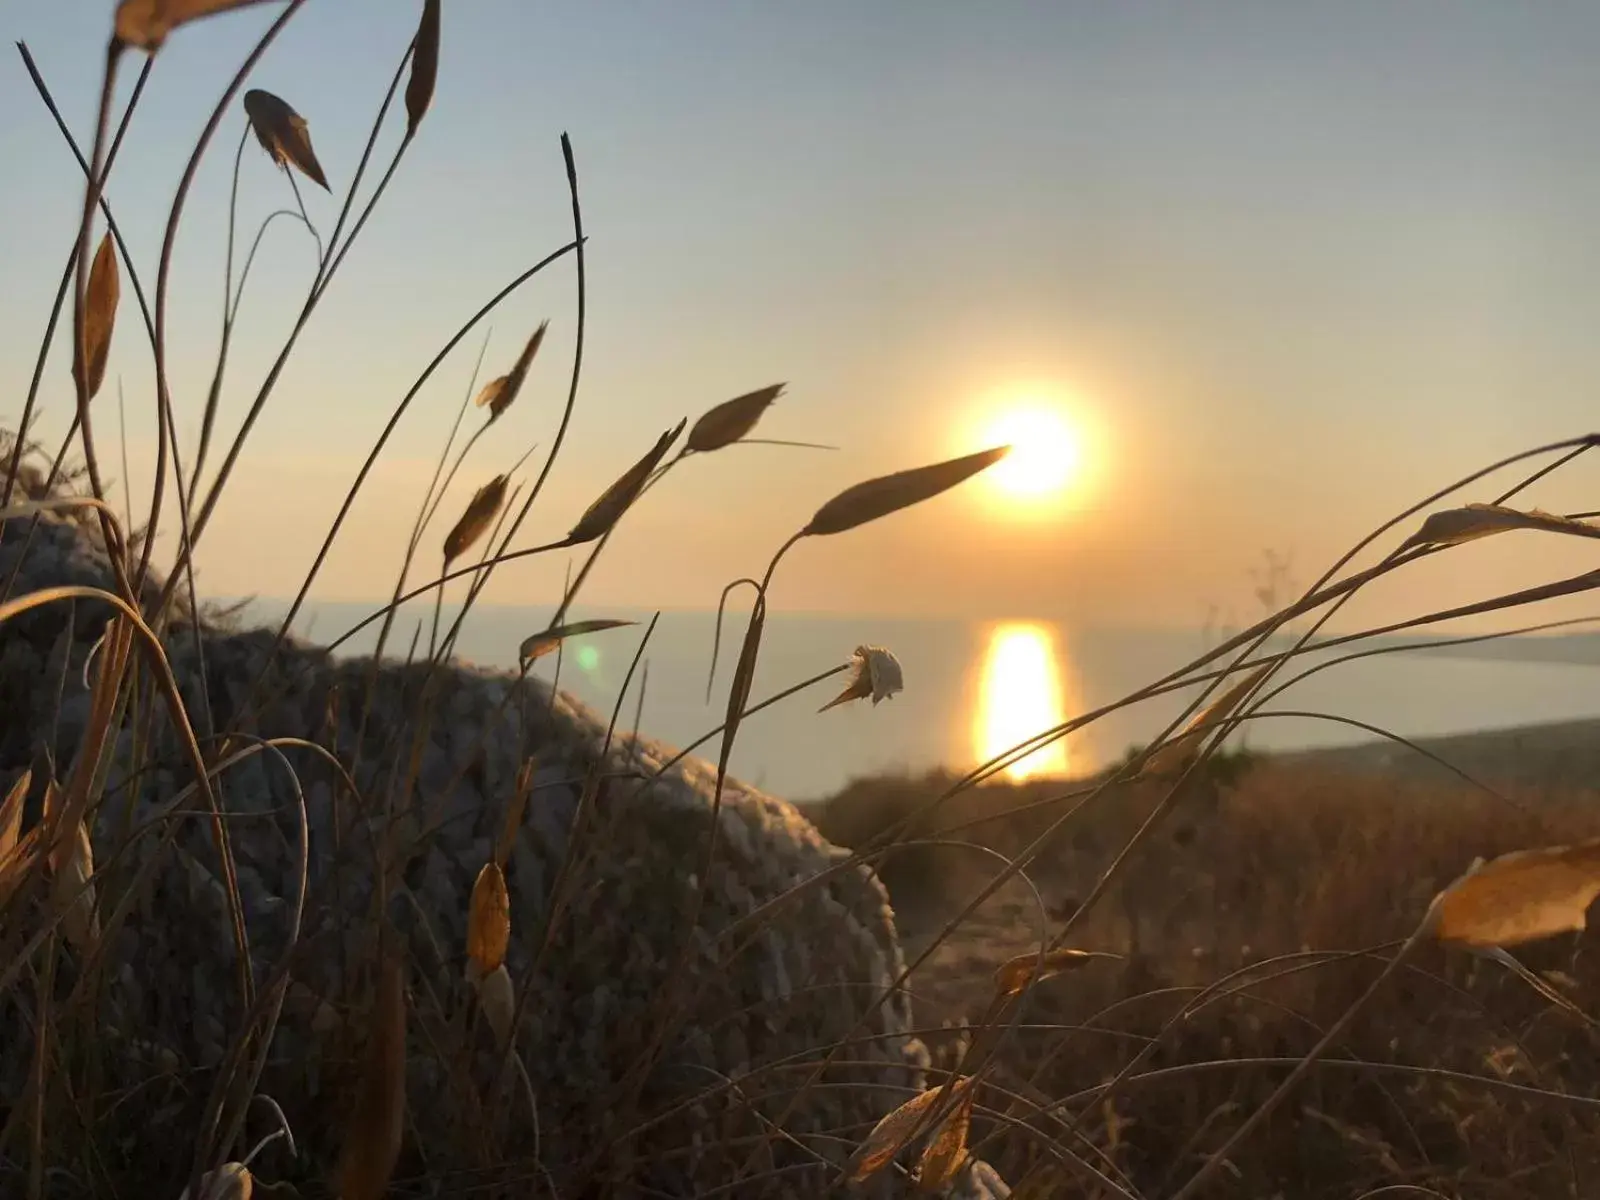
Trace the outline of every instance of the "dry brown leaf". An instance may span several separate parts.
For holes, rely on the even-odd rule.
[[[785,384],[779,383],[753,391],[717,405],[702,415],[691,429],[686,440],[687,450],[702,453],[711,452],[736,442],[752,431],[767,409],[782,392]]]
[[[929,1087],[881,1118],[852,1156],[849,1167],[849,1177],[852,1182],[863,1182],[886,1167],[903,1148],[941,1095],[949,1095],[959,1102],[971,1088],[975,1080],[970,1076],[959,1076],[948,1088]]]
[[[410,74],[405,95],[408,118],[407,137],[412,137],[431,103],[436,86],[440,36],[440,0],[424,0],[423,9],[415,39]]]
[[[510,1039],[512,1021],[515,1009],[515,998],[514,987],[506,967],[502,964],[478,980],[477,991],[480,1005],[501,1049],[505,1048]]]
[[[98,940],[100,929],[95,901],[93,848],[87,828],[81,821],[63,870],[56,875],[57,900],[64,906],[61,923],[63,932],[69,943],[81,952],[87,952]]]
[[[517,835],[521,828],[528,798],[531,794],[535,773],[535,760],[531,757],[524,760],[518,771],[511,800],[505,814],[500,835],[495,847],[494,862],[503,870],[514,847]]]
[[[529,339],[511,372],[492,380],[481,389],[475,398],[475,406],[490,408],[490,423],[498,418],[515,400],[525,380],[534,359],[543,341],[548,325],[547,319],[539,325]]]
[[[500,966],[504,959],[510,932],[509,897],[504,875],[499,865],[491,861],[480,870],[471,895],[467,936],[467,950],[470,959],[480,973],[486,975]]]
[[[120,283],[114,239],[108,230],[102,238],[91,265],[85,297],[82,358],[85,372],[87,397],[92,399],[99,391],[104,379],[120,295]]]
[[[923,1192],[936,1193],[944,1190],[960,1170],[968,1157],[967,1146],[975,1095],[972,1089],[968,1088],[931,1138],[920,1159],[917,1174],[917,1187]]]
[[[903,674],[900,664],[891,652],[881,647],[858,646],[854,653],[852,662],[853,672],[851,680],[839,694],[819,709],[819,713],[851,701],[870,697],[874,705],[903,690]]]
[[[383,962],[373,1018],[339,1168],[339,1194],[342,1200],[376,1200],[385,1195],[402,1144],[405,1110],[406,1004],[404,992],[404,959],[392,951]]]
[[[997,462],[1010,451],[1006,445],[928,466],[906,470],[869,480],[846,489],[821,507],[802,531],[803,536],[829,535],[843,532],[931,498],[953,487]]]
[[[1435,912],[1435,934],[1440,940],[1485,947],[1503,947],[1586,928],[1586,909],[1600,892],[1600,838],[1575,845],[1519,851],[1502,855],[1467,872],[1440,895]]]
[[[522,642],[519,651],[520,660],[524,664],[555,651],[564,640],[577,636],[617,628],[635,625],[635,621],[615,619],[591,619],[561,625],[530,636]]]
[[[509,481],[507,475],[498,475],[475,493],[462,516],[447,534],[444,544],[444,561],[447,566],[473,546],[492,525],[505,499]]]
[[[324,189],[329,190],[326,178],[313,150],[307,123],[287,102],[274,94],[261,89],[252,89],[244,95],[243,102],[250,124],[260,143],[275,162],[286,170],[291,164]]]
[[[684,428],[686,421],[681,421],[677,426],[663,434],[649,452],[603,492],[601,496],[585,511],[566,539],[569,544],[579,544],[597,539],[609,532],[638,496],[651,474]]]
[[[114,31],[117,41],[153,53],[158,50],[172,30],[189,21],[257,3],[261,0],[121,0],[116,11]]]
[[[1433,513],[1424,522],[1421,528],[1402,544],[1402,549],[1416,545],[1454,545],[1514,529],[1530,529],[1593,538],[1600,537],[1600,526],[1536,509],[1526,512],[1495,504],[1474,503],[1461,507]]]
[[[1175,775],[1186,769],[1202,739],[1231,714],[1273,668],[1273,664],[1264,664],[1221,692],[1211,703],[1195,714],[1181,732],[1163,745],[1147,760],[1141,774],[1146,776]]]
[[[24,804],[32,781],[32,769],[24,769],[0,805],[0,865],[4,864],[18,845]]]
[[[1004,997],[1019,993],[1032,982],[1069,970],[1077,969],[1098,958],[1115,958],[1112,954],[1067,948],[1050,951],[1042,956],[1037,953],[1022,954],[1006,960],[994,973],[995,991]]]

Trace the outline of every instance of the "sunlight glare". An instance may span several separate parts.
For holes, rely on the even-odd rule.
[[[1012,497],[1030,500],[1039,500],[1057,496],[1075,481],[1082,467],[1083,448],[1081,435],[1056,408],[1039,406],[1013,408],[1000,415],[988,428],[984,441],[986,445],[1010,444],[1011,452],[988,472],[997,487]]]
[[[1063,722],[1064,713],[1061,683],[1052,633],[1043,625],[1011,623],[998,626],[992,633],[985,654],[974,731],[975,750],[979,761],[988,761],[1036,735]],[[1065,743],[1059,738],[1010,765],[1003,774],[1017,783],[1031,777],[1064,775],[1068,767]]]

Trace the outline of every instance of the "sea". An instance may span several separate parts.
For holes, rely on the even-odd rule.
[[[886,647],[902,666],[903,690],[877,704],[862,699],[818,711],[844,687],[845,675],[818,682],[748,718],[738,732],[729,769],[745,782],[798,802],[826,799],[857,777],[973,767],[1061,723],[1110,706],[1184,666],[1216,644],[1216,634],[1197,629],[1096,627],[1042,619],[965,620],[771,613],[766,622],[751,695],[756,703],[850,660],[857,646]],[[1254,750],[1289,750],[1370,741],[1385,731],[1411,738],[1600,716],[1600,634],[1523,638],[1459,647],[1413,637],[1309,654],[1275,682],[1295,680],[1234,736]],[[717,619],[713,611],[585,609],[572,618],[606,616],[636,623],[570,640],[558,655],[539,658],[532,671],[618,723],[713,759],[747,613],[731,611],[724,624],[715,677],[710,678]],[[1191,688],[1115,709],[1015,764],[1006,772],[1013,778],[1078,775],[1106,764],[1162,731],[1195,698]],[[487,667],[515,669],[522,640],[549,624],[552,607],[479,606],[469,614],[456,644],[456,658]],[[374,611],[372,604],[311,600],[293,623],[295,633],[326,645]],[[386,644],[385,657],[406,657],[415,634],[426,649],[433,610],[403,609]],[[288,601],[256,598],[245,605],[245,619],[280,622]],[[371,654],[379,627],[376,622],[347,641],[339,653]],[[1383,653],[1339,662],[1352,649],[1373,649]],[[441,626],[447,629],[457,613],[446,605]]]

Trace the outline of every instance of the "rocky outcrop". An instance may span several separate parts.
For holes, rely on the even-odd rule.
[[[885,890],[865,869],[836,869],[845,858],[790,805],[730,780],[716,819],[717,847],[701,908],[699,871],[712,829],[713,771],[693,757],[660,772],[671,752],[654,742],[621,738],[608,751],[599,719],[540,683],[453,663],[444,668],[338,659],[309,644],[291,643],[272,656],[273,634],[192,618],[166,633],[166,651],[203,744],[228,731],[244,754],[218,775],[257,989],[286,961],[292,981],[256,1089],[284,1107],[300,1141],[297,1160],[273,1150],[258,1165],[264,1177],[320,1176],[337,1147],[372,982],[378,862],[389,863],[387,917],[409,956],[408,1139],[400,1170],[438,1181],[438,1196],[466,1192],[487,1160],[516,1163],[563,1194],[577,1164],[598,1161],[617,1195],[803,1196],[820,1193],[873,1121],[925,1083],[926,1052],[914,1036],[908,997],[889,991],[903,963]],[[102,1119],[127,1127],[128,1162],[168,1179],[187,1159],[204,1098],[245,1017],[222,867],[210,822],[181,797],[193,780],[168,718],[145,692],[127,715],[94,826],[104,970],[91,983],[74,951],[62,955],[61,995],[89,995],[106,1052],[95,1068],[104,1093],[141,1096]],[[82,599],[32,608],[0,626],[0,783],[33,766],[67,774],[89,713],[84,663],[111,610]],[[506,867],[511,903],[510,976],[524,983],[517,1047],[523,1071],[505,1088],[464,972],[470,890],[500,831],[520,767],[531,758],[534,783]],[[0,580],[18,574],[13,596],[58,583],[110,584],[93,525],[47,515],[26,539],[27,520],[7,522],[0,540]],[[648,1074],[635,1075],[669,982],[682,1006]],[[10,1040],[0,1072],[6,1097],[21,1096],[30,1057]],[[735,925],[811,878],[833,872],[750,926],[754,936],[727,936]],[[981,1163],[960,1182],[965,1195],[1005,1194]],[[566,861],[569,900],[553,917],[551,899]]]

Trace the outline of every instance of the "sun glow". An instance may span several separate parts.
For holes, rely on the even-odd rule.
[[[1010,623],[999,626],[992,631],[985,654],[974,724],[974,749],[980,762],[990,760],[1064,721],[1063,691],[1053,636],[1048,628],[1037,624]],[[1004,774],[1015,782],[1037,776],[1064,776],[1068,763],[1065,743],[1058,738],[1009,766]]]
[[[1084,466],[1084,443],[1081,429],[1069,421],[1058,408],[1043,403],[1007,408],[985,426],[982,440],[985,445],[1009,444],[1012,451],[986,474],[993,486],[1010,500],[1035,504],[1060,498],[1080,481]]]

